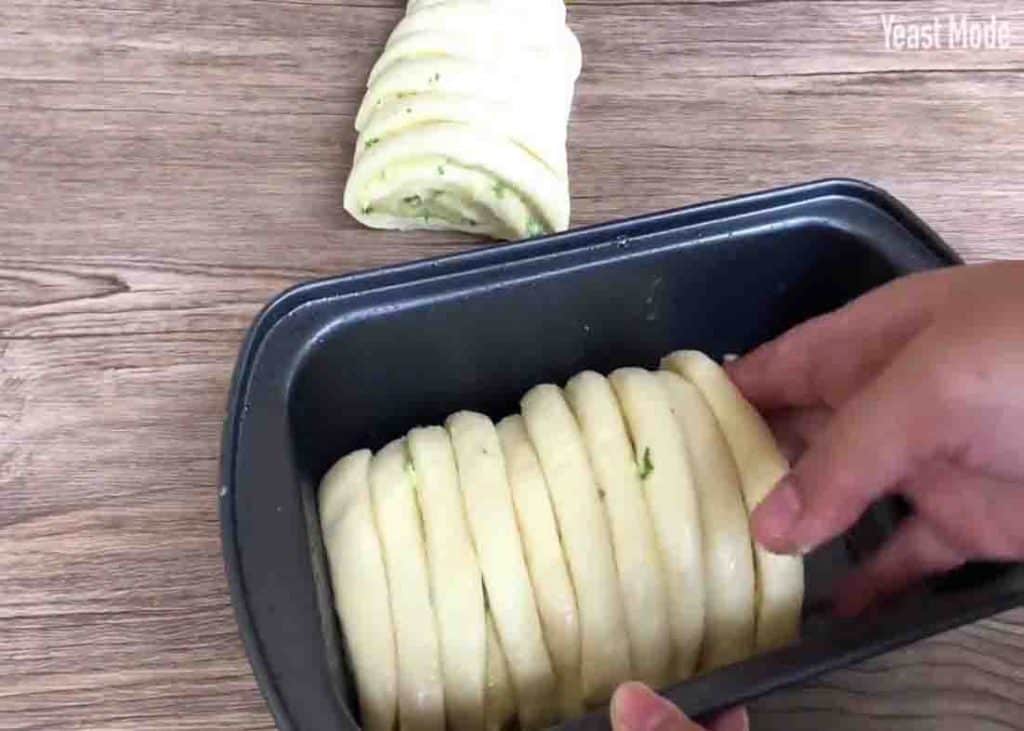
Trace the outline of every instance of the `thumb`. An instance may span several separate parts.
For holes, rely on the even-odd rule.
[[[706,731],[702,727],[689,720],[674,704],[656,694],[643,684],[635,682],[629,682],[618,687],[611,701],[611,718],[613,731]]]
[[[953,418],[947,372],[936,368],[921,369],[934,357],[934,344],[923,337],[914,342],[878,376],[840,407],[819,438],[815,439],[790,472],[752,514],[752,528],[755,538],[770,550],[785,553],[805,553],[848,529],[875,500],[890,492],[914,470],[937,453],[955,450],[961,441],[962,419]]]

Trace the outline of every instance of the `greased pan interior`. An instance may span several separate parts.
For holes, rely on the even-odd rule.
[[[281,730],[355,729],[357,721],[317,520],[315,489],[332,461],[361,446],[377,449],[415,425],[440,423],[453,411],[473,408],[496,419],[515,411],[518,399],[532,384],[562,382],[585,367],[606,373],[622,365],[656,366],[661,355],[686,346],[717,355],[743,351],[900,274],[959,263],[956,256],[916,217],[883,191],[855,181],[835,179],[616,222],[531,241],[300,285],[271,302],[252,326],[237,362],[223,438],[220,502],[225,562],[238,622],[254,672]],[[1024,601],[1024,568],[971,567],[924,590],[929,596],[883,611],[871,619],[846,625],[831,619],[827,602],[831,582],[890,532],[901,511],[892,502],[876,507],[852,532],[808,558],[803,642],[670,688],[668,695],[694,716],[703,714]],[[566,728],[605,728],[608,720],[601,712],[565,723]]]

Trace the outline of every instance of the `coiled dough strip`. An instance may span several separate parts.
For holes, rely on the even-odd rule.
[[[564,125],[552,125],[519,102],[493,102],[463,95],[436,92],[391,99],[380,106],[373,114],[360,136],[354,158],[357,163],[365,152],[367,140],[381,140],[397,133],[429,123],[448,122],[488,128],[489,133],[507,137],[545,164],[554,174],[564,177],[566,173],[566,138]],[[494,191],[487,189],[481,192],[488,196]]]
[[[507,661],[500,644],[491,614],[486,612],[487,668],[485,692],[485,714],[484,727],[486,731],[502,731],[508,727],[515,716],[516,710],[515,696],[508,670]]]
[[[337,462],[322,479],[319,491],[319,513],[326,551],[329,561],[335,601],[355,675],[362,717],[362,727],[367,731],[391,731],[396,716],[396,661],[394,635],[386,571],[380,542],[375,525],[369,487],[369,468],[371,453],[364,449],[350,454]]]
[[[407,444],[416,479],[416,490],[423,519],[433,607],[437,619],[447,721],[453,731],[478,731],[483,724],[484,692],[487,658],[485,615],[481,573],[466,520],[452,445],[446,431],[440,427],[415,428],[407,435]]]
[[[429,575],[419,512],[411,466],[407,459],[405,439],[399,439],[390,443],[374,456],[370,464],[370,487],[377,529],[383,549],[396,640],[398,708],[401,731],[445,731],[444,697],[436,622],[430,598]]]
[[[559,700],[563,718],[570,718],[584,711],[580,681],[580,635],[577,605],[545,478],[521,416],[513,414],[498,423],[497,430],[504,457],[524,551],[546,642],[559,683]]]
[[[454,448],[461,490],[470,528],[479,558],[489,606],[509,664],[509,669],[519,706],[520,723],[527,729],[539,728],[557,719],[554,674],[545,644],[531,584],[523,553],[504,461],[497,433],[490,419],[480,414],[463,411],[449,417],[446,424]]]
[[[698,664],[704,631],[705,593],[702,548],[702,535],[698,501],[684,436],[669,408],[662,388],[653,374],[640,368],[623,368],[612,373],[609,378],[618,398],[631,435],[666,574],[666,583],[669,594],[670,628],[674,654],[674,680],[682,680],[692,675]]]
[[[752,512],[788,470],[788,465],[778,448],[769,429],[754,407],[745,399],[722,368],[706,355],[698,351],[679,351],[664,357],[661,367],[677,372],[699,389],[714,413],[729,445],[739,470],[747,513]],[[800,557],[777,555],[754,543],[754,554],[757,577],[757,614],[755,646],[758,651],[772,650],[790,642],[798,636],[804,587],[803,564]]]
[[[423,224],[429,224],[431,191],[439,191],[481,206],[510,229],[524,236],[567,228],[569,215],[568,184],[538,159],[506,138],[490,136],[474,127],[452,123],[430,123],[386,137],[364,152],[350,175],[345,192],[345,209],[367,226],[393,227],[395,219],[406,220],[409,227],[420,227],[419,212],[425,213]],[[474,171],[491,179],[485,190],[460,188],[448,173],[460,168],[465,172]],[[436,162],[433,171],[418,169],[419,174],[430,174],[430,180],[413,179],[414,186],[408,187],[410,180],[404,167],[425,157]],[[504,219],[504,199],[518,199],[527,214],[526,220]],[[405,182],[407,193],[409,208],[394,208],[396,202],[388,196]],[[460,229],[486,232],[482,222],[472,219]]]
[[[400,59],[391,64],[376,77],[365,93],[356,117],[355,128],[361,132],[369,123],[376,109],[392,98],[403,98],[418,94],[441,93],[465,95],[492,102],[506,102],[528,98],[534,111],[541,109],[553,125],[566,126],[573,89],[563,82],[558,74],[550,74],[542,80],[537,80],[537,74],[504,66],[483,66],[466,59],[450,57]],[[527,66],[530,59],[524,59],[523,65]],[[536,71],[541,71],[538,58]]]
[[[631,662],[634,678],[658,688],[669,680],[669,666],[672,658],[665,577],[649,510],[644,495],[633,450],[616,396],[605,377],[592,371],[584,371],[571,379],[565,386],[565,395],[579,423],[608,520],[624,605],[626,627],[631,649]]]
[[[581,641],[581,678],[585,702],[594,705],[606,702],[617,685],[631,677],[631,671],[622,597],[618,582],[610,534],[582,436],[575,419],[559,388],[546,384],[533,388],[521,400],[522,417],[541,464],[550,493],[576,594],[579,613]]]
[[[751,655],[754,644],[755,610],[755,578],[748,520],[743,501],[740,479],[732,454],[712,412],[698,390],[673,371],[660,371],[656,375],[665,390],[669,406],[684,432],[701,510],[706,593],[705,632],[701,664],[701,670],[709,670],[745,659]]]

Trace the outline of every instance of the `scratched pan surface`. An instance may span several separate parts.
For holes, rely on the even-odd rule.
[[[538,240],[301,285],[271,302],[254,324],[238,359],[224,431],[221,500],[223,547],[238,623],[255,673],[281,730],[356,729],[358,716],[317,523],[315,489],[331,462],[356,447],[378,448],[416,424],[441,423],[447,414],[467,407],[498,418],[516,410],[518,398],[536,382],[562,382],[585,367],[605,372],[624,365],[656,366],[660,355],[685,346],[718,355],[744,351],[805,319],[834,308],[865,291],[905,273],[958,264],[957,258],[922,222],[884,192],[856,181],[820,182],[583,229]],[[664,690],[692,715],[702,715],[1024,601],[1024,569],[974,565],[865,620],[845,624],[830,617],[828,597],[833,581],[888,536],[901,515],[897,505],[877,505],[852,532],[809,557],[803,637],[800,643]],[[606,713],[600,711],[564,724],[565,728],[605,728]]]

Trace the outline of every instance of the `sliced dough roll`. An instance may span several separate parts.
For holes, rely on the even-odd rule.
[[[564,129],[554,128],[521,104],[505,102],[498,104],[489,103],[470,97],[439,92],[392,99],[380,106],[374,113],[361,135],[362,144],[357,145],[355,160],[359,161],[365,151],[366,140],[380,140],[409,129],[431,122],[453,122],[468,125],[486,126],[491,133],[507,137],[544,163],[554,173],[562,177],[566,175],[566,142]],[[484,190],[485,195],[494,191]]]
[[[523,59],[524,69],[484,66],[467,59],[443,56],[397,60],[377,75],[367,90],[356,116],[356,129],[361,132],[368,126],[376,109],[391,99],[431,93],[471,96],[479,100],[494,103],[513,101],[528,94],[531,104],[547,104],[546,113],[550,122],[561,122],[558,127],[564,127],[571,102],[571,95],[557,75],[549,75],[542,81],[537,79],[542,58]],[[532,74],[529,67],[534,62],[538,68]]]
[[[505,653],[519,706],[520,723],[526,729],[539,728],[554,721],[557,716],[555,677],[545,644],[531,584],[522,549],[504,461],[497,433],[489,417],[471,412],[459,412],[449,417],[446,424],[454,448],[461,490],[470,528],[479,558],[489,606]]]
[[[633,450],[616,396],[605,377],[592,371],[585,371],[572,378],[565,386],[565,395],[580,426],[609,522],[618,575],[623,597],[627,633],[630,643],[633,678],[658,688],[669,680],[669,668],[672,657],[665,576]]]
[[[606,702],[617,685],[631,677],[631,671],[622,597],[618,582],[610,534],[584,443],[575,419],[560,390],[555,386],[547,384],[534,387],[521,401],[522,417],[541,464],[551,496],[576,594],[579,613],[581,641],[581,677],[585,702],[594,705]]]
[[[380,537],[387,574],[396,645],[398,705],[400,725],[403,731],[445,731],[444,696],[436,621],[430,598],[429,574],[412,467],[407,460],[405,439],[399,439],[390,443],[375,455],[370,464],[369,480],[377,530]]]
[[[488,611],[486,615],[486,630],[487,654],[484,727],[486,731],[501,731],[510,725],[515,716],[516,710],[515,696],[508,670],[507,662],[495,629],[492,617]]]
[[[580,635],[577,605],[544,475],[521,416],[514,415],[505,418],[496,426],[505,462],[526,560],[546,642],[558,680],[561,712],[563,718],[572,718],[584,710],[580,680]]]
[[[669,406],[684,432],[699,498],[703,530],[706,595],[705,633],[701,664],[701,670],[709,670],[746,659],[753,651],[755,620],[755,578],[748,519],[744,505],[739,475],[728,445],[712,412],[698,390],[673,371],[660,371],[657,376],[666,393]]]
[[[335,601],[355,675],[362,717],[362,727],[367,731],[391,731],[396,716],[396,668],[394,635],[386,570],[374,520],[369,487],[369,467],[371,456],[370,450],[361,450],[348,455],[336,463],[323,478],[319,490],[320,521],[331,573]]]
[[[567,124],[582,57],[578,40],[565,23],[565,5],[548,0],[523,3],[469,0],[425,0],[410,3],[372,70],[354,125],[359,134],[353,166],[345,189],[344,208],[361,223],[374,228],[455,230],[513,240],[567,229],[570,205],[565,146]],[[442,171],[446,168],[456,173],[445,178]]]
[[[484,720],[484,689],[487,659],[485,615],[481,573],[466,520],[453,450],[447,433],[441,426],[413,429],[407,437],[408,450],[416,477],[416,487],[425,535],[432,601],[438,624],[447,721],[453,731],[478,731]]]
[[[518,57],[533,56],[546,63],[548,72],[540,81],[563,83],[570,92],[574,81],[580,72],[581,52],[576,36],[564,25],[554,26],[553,32],[538,36],[532,34],[526,38],[516,38],[505,28],[500,27],[500,16],[496,16],[492,25],[479,32],[453,33],[451,28],[426,28],[393,36],[370,72],[367,83],[368,87],[393,64],[400,60],[450,57],[471,60],[485,66],[493,64],[514,64]]]
[[[491,135],[477,127],[447,122],[429,123],[383,138],[364,151],[349,178],[345,192],[345,208],[364,225],[387,228],[401,226],[408,228],[438,227],[505,235],[511,230],[522,236],[564,229],[568,226],[569,209],[568,184],[541,161],[507,138]],[[437,205],[439,197],[455,200],[469,207],[478,206],[487,216],[482,218],[453,213],[450,206]],[[520,218],[508,218],[503,200],[517,201],[527,215]],[[458,183],[474,172],[486,178],[483,185],[466,186]],[[425,170],[415,165],[425,157],[432,162]],[[490,224],[492,217],[501,225]]]
[[[638,470],[643,483],[666,573],[666,583],[669,594],[670,629],[674,653],[674,674],[677,681],[693,675],[699,660],[704,628],[705,596],[701,526],[698,500],[684,436],[667,403],[664,392],[654,374],[640,368],[623,368],[612,373],[609,378],[618,398],[631,435],[638,461]]]
[[[745,399],[720,366],[703,353],[696,351],[679,351],[663,358],[662,367],[677,372],[699,389],[714,413],[728,442],[739,470],[748,516],[788,470],[788,464],[780,452],[769,429],[754,407]],[[803,565],[800,557],[773,554],[755,542],[754,546],[758,602],[755,646],[758,651],[770,650],[791,642],[798,636],[804,586]]]

